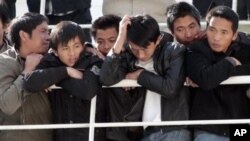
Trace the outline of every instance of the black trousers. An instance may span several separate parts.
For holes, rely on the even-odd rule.
[[[64,15],[62,16],[48,15],[47,16],[49,20],[49,24],[52,25],[54,25],[60,22],[61,21],[71,21],[75,22],[79,24],[91,24],[92,19],[90,11],[90,9],[80,9],[70,14]],[[89,42],[91,42],[90,28],[89,30],[89,28],[85,28],[84,30],[85,36],[85,40]]]

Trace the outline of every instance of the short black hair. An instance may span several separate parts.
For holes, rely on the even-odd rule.
[[[114,27],[116,30],[118,34],[119,30],[119,22],[121,21],[121,17],[111,14],[107,15],[104,15],[95,20],[92,25],[91,29],[91,33],[94,39],[95,37],[96,39],[96,33],[98,29],[101,30],[99,29],[103,30]]]
[[[131,23],[127,28],[127,39],[135,44],[144,48],[148,48],[147,47],[150,43],[151,42],[156,42],[158,38],[160,35],[160,30],[159,26],[157,22],[154,18],[149,15],[137,15],[139,16],[131,17]]]
[[[230,7],[226,6],[218,6],[216,7],[215,7],[209,11],[206,17],[207,25],[209,25],[209,23],[212,17],[218,17],[223,18],[231,22],[232,24],[232,29],[234,33],[238,30],[239,21],[239,17],[237,13],[233,11]]]
[[[20,48],[20,43],[21,45],[19,33],[21,30],[29,34],[29,36],[32,36],[32,32],[36,27],[44,22],[47,22],[48,24],[48,18],[43,15],[36,13],[25,13],[23,16],[15,18],[12,21],[9,28],[9,38],[10,40],[13,44],[16,50],[19,50]]]
[[[165,15],[166,13],[166,19],[167,25],[171,32],[173,33],[173,25],[176,19],[178,19],[178,18],[187,16],[187,15],[192,17],[196,20],[199,25],[200,25],[200,21],[201,17],[200,12],[192,5],[186,2],[178,2],[180,3],[175,3],[171,5],[168,7],[167,7],[166,11]]]
[[[56,25],[52,30],[50,34],[50,40],[51,38],[50,46],[52,49],[57,50],[59,44],[66,45],[71,40],[77,37],[79,37],[80,40],[83,45],[84,45],[85,41],[85,38],[83,29],[77,23],[70,21],[62,21]]]

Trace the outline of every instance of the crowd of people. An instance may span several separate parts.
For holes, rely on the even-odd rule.
[[[11,20],[8,7],[5,3],[0,3],[0,116],[0,125],[21,125],[75,123],[89,123],[91,99],[96,96],[97,100],[95,122],[150,122],[196,120],[237,119],[250,119],[250,100],[247,94],[250,85],[220,85],[220,83],[232,76],[250,75],[250,36],[245,33],[238,31],[239,17],[230,7],[223,5],[216,6],[207,12],[205,19],[207,23],[206,29],[201,29],[201,23],[202,16],[196,7],[186,2],[174,2],[165,6],[165,20],[170,32],[162,31],[158,23],[158,19],[144,11],[135,15],[119,15],[108,13],[96,19],[92,24],[89,33],[93,39],[92,43],[86,35],[86,30],[81,29],[79,22],[66,17],[55,22],[56,26],[49,30],[50,19],[66,15],[49,15],[45,16],[32,11]],[[220,125],[158,126],[120,127],[95,128],[95,141],[229,141],[229,124]],[[89,132],[88,128],[77,128],[73,129],[14,130],[0,130],[0,141],[88,141]],[[135,80],[142,87],[103,88],[117,83],[124,79]],[[53,85],[61,87],[61,89],[49,89]],[[67,14],[75,14],[82,10],[77,10]]]

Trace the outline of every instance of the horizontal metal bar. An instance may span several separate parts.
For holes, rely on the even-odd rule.
[[[250,124],[250,119],[236,119],[228,120],[230,119],[226,119],[224,120],[194,120],[176,121],[172,121],[152,122],[122,122],[102,123],[95,123],[91,126],[97,127],[96,128],[115,127],[126,127],[145,126],[171,126],[176,125],[174,126],[189,125],[213,125],[232,124]],[[90,127],[90,124],[88,123],[78,123],[80,124],[75,123],[73,124],[53,124],[27,125],[2,125],[0,126],[0,130],[21,130],[40,129],[60,129],[79,128],[86,128]]]

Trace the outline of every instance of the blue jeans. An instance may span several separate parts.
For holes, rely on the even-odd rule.
[[[222,136],[215,134],[203,131],[195,131],[195,137],[194,141],[229,141],[229,137]]]
[[[144,138],[140,141],[191,141],[191,135],[189,131],[185,129],[179,129],[181,130],[176,130],[164,132],[161,130],[152,133],[143,137]]]

